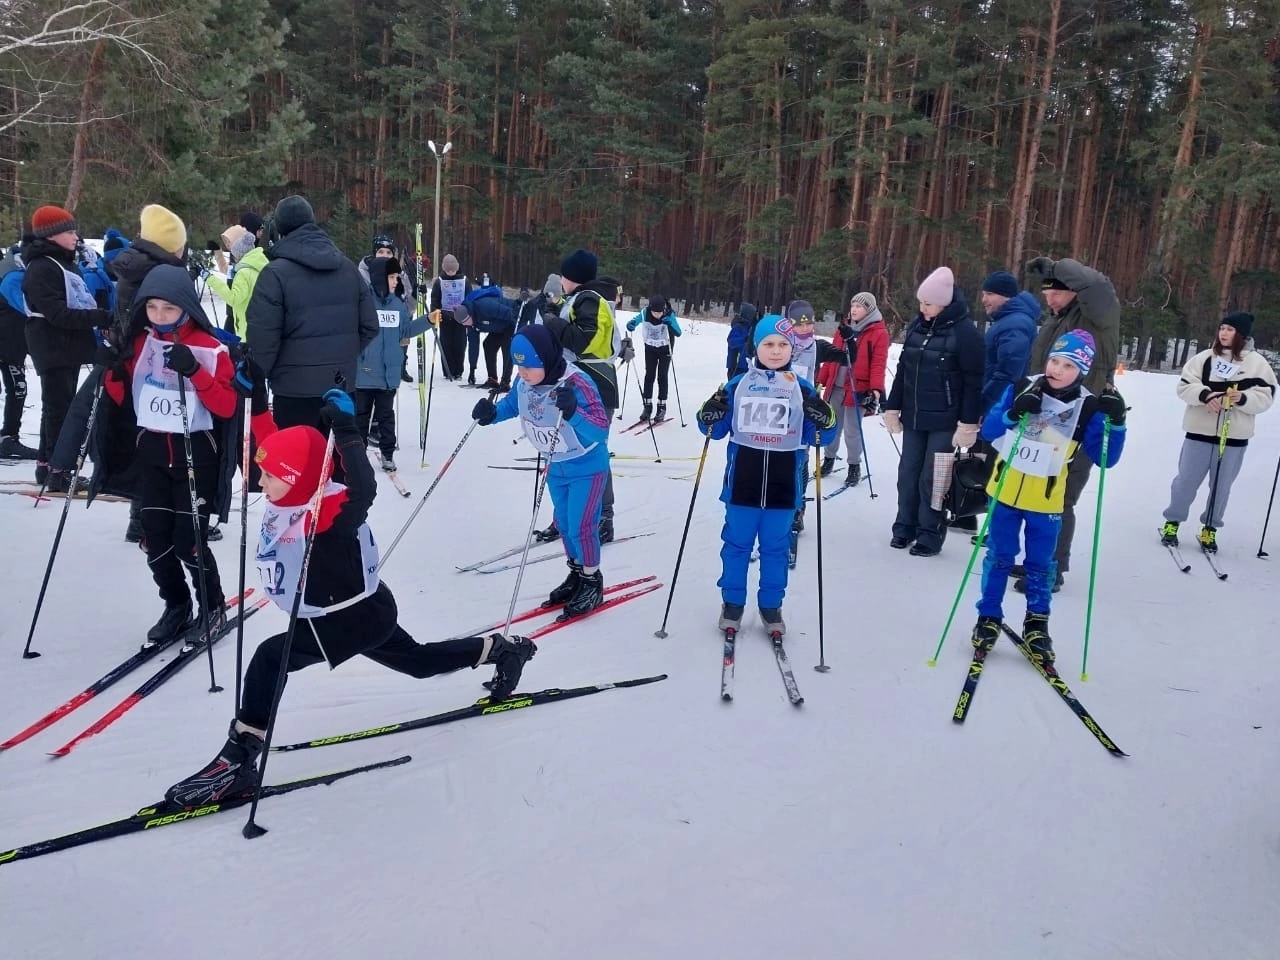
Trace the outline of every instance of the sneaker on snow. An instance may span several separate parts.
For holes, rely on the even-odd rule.
[[[1207,553],[1217,553],[1216,533],[1216,529],[1205,525],[1200,532],[1197,539],[1202,550]]]
[[[768,608],[760,607],[759,612],[762,620],[766,628],[771,636],[775,635],[779,637],[785,635],[786,627],[782,617],[781,608]]]
[[[983,616],[978,618],[971,636],[971,642],[975,649],[990,651],[993,647],[1000,635],[1002,622],[1000,618]]]
[[[739,630],[744,611],[744,606],[740,604],[722,603],[722,610],[718,624],[718,628],[722,631],[730,629]]]
[[[192,602],[188,599],[182,602],[173,604],[166,604],[163,612],[159,619],[147,632],[147,644],[152,645],[161,643],[176,638],[187,628],[191,621],[192,615]]]
[[[166,792],[166,800],[179,807],[194,807],[216,802],[230,796],[244,795],[255,787],[257,774],[256,761],[263,747],[263,739],[253,730],[238,730],[236,721],[231,721],[227,741],[214,759],[200,771],[172,786]]]
[[[551,591],[548,599],[543,605],[549,607],[566,603],[573,597],[577,590],[582,571],[581,565],[572,560],[568,560],[569,573],[564,581]]]
[[[603,601],[604,586],[602,572],[598,569],[593,573],[589,574],[585,572],[580,573],[577,588],[573,596],[566,602],[563,613],[556,619],[565,620],[584,615],[598,607]]]
[[[485,663],[495,665],[494,677],[487,685],[490,691],[490,701],[504,700],[513,693],[520,681],[524,665],[537,653],[537,647],[532,641],[524,637],[515,636],[507,638],[499,634],[491,635],[492,644],[489,655]]]
[[[17,436],[0,438],[0,459],[19,460],[38,460],[38,451],[21,443]]]
[[[1161,540],[1162,544],[1170,546],[1179,546],[1178,534],[1179,528],[1179,522],[1173,521],[1166,521],[1161,530]]]

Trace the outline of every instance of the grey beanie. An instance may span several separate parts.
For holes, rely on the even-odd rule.
[[[868,313],[876,312],[878,306],[876,298],[872,293],[866,291],[862,291],[855,294],[851,299],[851,303],[856,303],[864,307]]]

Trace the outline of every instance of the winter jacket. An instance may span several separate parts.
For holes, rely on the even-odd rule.
[[[852,359],[851,367],[853,378],[846,377],[842,397],[834,399],[845,407],[856,405],[857,399],[874,390],[884,397],[887,358],[890,340],[883,320],[877,318],[858,331],[852,341],[847,343],[838,331],[833,339],[833,347],[839,351],[848,351]],[[819,370],[818,383],[826,390],[832,390],[836,382],[842,365],[837,361],[829,361],[822,364]]]
[[[741,303],[738,312],[731,324],[727,338],[727,355],[726,362],[727,376],[731,378],[746,371],[749,359],[754,355],[752,334],[758,315],[757,309],[752,303]]]
[[[402,366],[405,360],[405,348],[401,343],[428,330],[432,326],[429,317],[412,318],[410,308],[396,295],[388,290],[385,266],[385,258],[376,258],[371,270],[371,285],[379,326],[379,334],[360,354],[355,384],[357,389],[374,390],[395,390],[400,386]]]
[[[134,464],[136,449],[136,424],[131,405],[126,409],[114,404],[103,394],[94,415],[93,431],[86,449],[86,459],[94,465],[87,492],[90,503],[99,492],[131,497],[134,484]],[[50,469],[70,471],[74,469],[87,430],[94,400],[106,368],[100,365],[94,367],[81,384],[67,413],[49,461]]]
[[[672,338],[682,336],[682,331],[674,311],[668,308],[664,314],[656,320],[652,316],[651,312],[646,308],[642,313],[638,313],[627,323],[626,328],[629,332],[636,330],[643,322],[655,327],[666,326],[666,344],[656,349],[670,350],[674,344]],[[649,347],[649,341],[645,339],[645,345]]]
[[[355,383],[359,354],[380,332],[371,289],[360,276],[354,264],[344,256],[318,225],[310,223],[300,226],[276,243],[268,253],[269,264],[260,273],[247,309],[247,341],[253,359],[266,374],[273,392],[284,397],[317,398],[341,380],[348,390]]]
[[[10,252],[0,264],[0,363],[22,365],[27,355],[25,328],[27,318],[25,300],[22,293],[22,285],[25,274],[25,268],[18,254]]]
[[[469,311],[476,329],[485,333],[501,332],[515,327],[517,306],[502,295],[501,288],[496,285],[473,288],[463,299]]]
[[[1082,406],[1068,451],[1058,475],[1046,477],[1027,475],[1012,465],[1000,490],[999,503],[1035,513],[1060,514],[1064,509],[1067,473],[1070,462],[1080,449],[1096,465],[1101,465],[1105,418],[1099,409],[1097,398],[1078,384],[1054,395],[1044,391],[1065,404],[1083,396]],[[1008,387],[984,419],[980,435],[989,442],[994,442],[1007,432],[1016,434],[1017,424],[1007,416],[1014,398],[1033,386],[1043,375],[1035,375]],[[1107,468],[1114,467],[1122,455],[1126,434],[1125,425],[1112,424],[1107,444]],[[998,456],[987,485],[988,495],[994,497],[1004,465],[1004,459]]]
[[[1177,392],[1180,399],[1187,405],[1182,424],[1188,439],[1217,443],[1225,421],[1227,446],[1245,446],[1254,433],[1256,416],[1270,408],[1274,402],[1277,380],[1274,370],[1263,356],[1254,350],[1245,349],[1239,361],[1232,361],[1229,354],[1216,358],[1211,348],[1200,352],[1189,359],[1182,370]],[[1232,386],[1244,395],[1224,413],[1214,413],[1205,405],[1211,394],[1222,392]],[[1239,367],[1237,371],[1225,377],[1222,369],[1215,373],[1215,362]]]
[[[957,286],[952,302],[930,323],[919,313],[906,331],[895,377],[884,409],[900,411],[903,426],[907,429],[930,431],[953,430],[958,423],[977,424],[982,414],[980,407],[984,350],[982,337],[971,319],[962,293]]]
[[[65,250],[46,239],[27,237],[22,246],[21,255],[27,266],[22,288],[28,314],[25,329],[27,345],[37,374],[56,368],[75,367],[92,362],[97,347],[92,328],[111,326],[111,313],[97,307],[77,268],[74,250]]]
[[[566,420],[584,447],[595,446],[582,455],[566,460],[557,459],[553,452],[548,470],[550,475],[565,479],[584,478],[609,470],[609,452],[607,446],[610,418],[592,378],[570,364],[569,371],[559,384],[571,386],[578,402],[574,415]],[[532,391],[545,394],[557,385],[540,385],[532,388],[522,378],[517,378],[514,387],[496,405],[497,414],[493,422],[497,423],[519,416],[519,395],[521,391]]]
[[[981,399],[981,409],[984,414],[1001,398],[1006,388],[1028,374],[1028,362],[1042,306],[1031,293],[1024,291],[1007,300],[990,318],[991,322],[985,334],[985,353],[984,380]]]
[[[544,324],[574,358],[574,362],[591,378],[599,390],[606,410],[616,410],[619,403],[617,376],[613,361],[620,339],[613,307],[617,292],[616,284],[602,278],[580,286],[565,301],[558,315],[545,317]]]
[[[114,312],[116,331],[123,333],[129,326],[133,304],[138,288],[149,272],[157,265],[166,264],[185,268],[184,260],[164,250],[153,242],[139,239],[128,248],[121,251],[112,262],[112,269],[117,278],[116,301]]]
[[[820,432],[806,416],[803,422],[800,448],[793,451],[768,451],[733,443],[733,412],[735,408],[735,394],[742,377],[739,373],[724,386],[730,414],[710,426],[697,419],[699,431],[715,440],[729,438],[725,470],[720,499],[723,503],[762,509],[783,509],[791,511],[803,508],[804,478],[809,448],[816,444],[825,445],[831,442],[838,430],[836,424]],[[813,384],[796,376],[805,397],[814,392]],[[795,377],[788,365],[775,373]]]
[[[1072,259],[1052,260],[1042,256],[1030,262],[1026,269],[1027,275],[1038,288],[1044,278],[1057,279],[1077,294],[1062,314],[1051,314],[1042,324],[1032,347],[1028,372],[1043,372],[1053,343],[1064,334],[1074,329],[1084,329],[1094,337],[1096,353],[1089,373],[1083,384],[1091,393],[1098,394],[1113,380],[1119,349],[1120,305],[1110,278]]]
[[[234,320],[234,332],[238,338],[243,339],[247,336],[247,309],[261,271],[268,263],[266,252],[258,247],[253,247],[235,266],[232,279],[226,282],[216,275],[210,274],[206,279],[211,290],[225,301],[231,309]]]
[[[86,249],[84,257],[78,260],[79,271],[98,307],[109,312],[114,310],[116,295],[116,285],[106,271],[102,260],[91,250]]]
[[[407,304],[412,313],[417,300],[417,292],[411,272],[413,268],[413,262],[409,260],[401,261],[402,271],[399,276],[395,293],[397,297]],[[358,271],[366,283],[371,283],[371,273],[370,266],[374,260],[387,258],[380,258],[371,255],[363,257],[358,265]]]
[[[433,283],[430,293],[430,309],[432,312],[443,309],[442,292],[440,282],[442,278],[438,276]],[[462,279],[465,285],[464,290],[464,296],[471,291],[472,286],[465,274],[459,273],[445,278],[449,280]]]

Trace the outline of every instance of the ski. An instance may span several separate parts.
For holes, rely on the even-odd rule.
[[[518,568],[521,564],[517,561],[496,566],[492,566],[487,569],[479,569],[474,572],[487,575],[498,573]],[[564,556],[562,547],[547,554],[539,555],[528,560],[526,565],[542,562]],[[615,538],[608,543],[613,544],[622,543],[641,538],[654,535],[652,531],[644,533]],[[515,552],[523,552],[523,546]]]
[[[1190,573],[1192,568],[1190,563],[1186,563],[1177,544],[1164,543],[1165,546],[1172,560],[1182,573]]]
[[[721,682],[721,699],[730,702],[733,698],[735,658],[735,648],[737,629],[731,627],[723,630],[724,637]]]
[[[201,643],[188,649],[184,649],[123,700],[94,723],[69,741],[49,754],[54,757],[64,757],[82,742],[100,733],[153,692],[185,666],[203,653],[205,644]],[[236,618],[228,618],[222,627],[209,640],[209,644],[216,644],[221,638],[234,631],[240,621],[248,618],[268,604],[269,600],[263,597],[245,609]]]
[[[183,637],[183,632],[164,642],[143,647],[136,653],[105,674],[85,689],[51,711],[14,736],[0,743],[0,750],[9,749],[26,741],[85,704]],[[225,608],[228,612],[241,602],[242,597],[234,597],[226,602]],[[254,588],[248,588],[243,596],[247,597],[254,592]]]
[[[804,699],[800,692],[787,655],[784,648],[782,635],[773,630],[769,635],[786,691],[791,703],[796,706],[803,704]]]
[[[486,696],[467,706],[420,718],[373,727],[358,731],[313,740],[271,747],[272,752],[288,752],[368,739],[446,724],[466,719],[504,713],[525,708],[568,700],[616,689],[646,685],[667,679],[667,674],[607,683],[601,683],[569,688],[550,688],[531,693],[515,693],[507,699],[492,704]]]
[[[399,476],[397,471],[388,471],[384,473],[398,493],[403,497],[407,498],[411,496],[411,492],[407,488]]]
[[[1201,552],[1208,564],[1211,568],[1218,581],[1225,581],[1228,579],[1228,574],[1221,569],[1218,565],[1214,553],[1201,548]]]
[[[558,629],[574,624],[629,601],[661,589],[665,585],[659,582],[653,582],[633,591],[613,596],[588,612],[574,617],[558,618],[526,635],[531,640],[540,638]]]
[[[564,603],[548,605],[544,603],[514,615],[510,623],[515,624],[563,609]],[[605,587],[604,594],[608,596],[657,579],[656,575],[651,575]],[[486,635],[494,631],[506,627],[506,621],[502,620],[456,636],[452,639]]]
[[[661,420],[655,420],[649,421],[647,425],[641,429],[636,431],[634,435],[638,436],[644,433],[652,430],[666,423],[671,422],[672,417]]]
[[[790,534],[788,564],[789,569],[793,570],[796,568],[798,560],[798,549],[799,535],[800,531],[793,529]]]
[[[25,496],[40,502],[49,502],[66,499],[66,492],[52,492],[46,489],[42,495],[39,486],[25,481],[0,481],[0,494],[17,495]],[[118,503],[130,503],[130,498],[108,493],[98,493],[93,496],[95,501]],[[81,501],[87,501],[89,496],[88,491],[79,491],[73,495],[73,499]]]
[[[953,721],[958,724],[963,723],[971,706],[983,670],[988,649],[984,647],[975,650],[961,694],[957,701],[953,716]]]
[[[1124,757],[1128,756],[1109,738],[1065,683],[1055,669],[1045,667],[1036,661],[1021,635],[1007,624],[1002,623],[1001,627],[1004,632],[1037,671],[1044,678],[1095,737],[1113,756]]]
[[[852,489],[854,485],[843,484],[833,491],[823,495],[823,500],[826,501]]]
[[[455,569],[460,572],[467,572],[476,570],[481,567],[495,563],[521,553],[524,549],[524,544],[520,544],[486,559],[462,566],[455,566]]]
[[[0,852],[0,865],[33,858],[87,844],[202,818],[251,804],[252,792],[198,807],[177,809],[166,801],[143,808],[131,816],[72,833]],[[260,798],[272,797],[315,786],[327,785],[358,774],[401,765],[410,761],[409,754],[394,759],[335,771],[328,774],[263,786],[260,792]]]
[[[643,427],[649,423],[650,421],[639,419],[627,427],[617,431],[620,434],[627,434],[638,428]],[[636,431],[640,433],[644,431]]]

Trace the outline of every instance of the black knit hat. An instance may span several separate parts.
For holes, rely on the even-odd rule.
[[[310,204],[303,196],[291,195],[280,200],[275,209],[274,219],[276,228],[281,236],[286,236],[301,226],[315,222],[314,212]]]
[[[251,233],[256,234],[263,228],[264,222],[263,218],[257,213],[253,211],[247,211],[240,216],[239,225]]]
[[[647,309],[658,314],[665,314],[668,308],[668,304],[665,298],[659,295],[654,295],[649,298]]]
[[[1237,331],[1243,339],[1249,339],[1255,320],[1254,316],[1250,313],[1242,311],[1237,311],[1226,315],[1220,322],[1220,326],[1225,325],[1230,326]]]
[[[568,255],[561,263],[559,272],[561,277],[575,283],[581,284],[590,283],[596,279],[598,271],[598,258],[594,253],[580,248]]]

